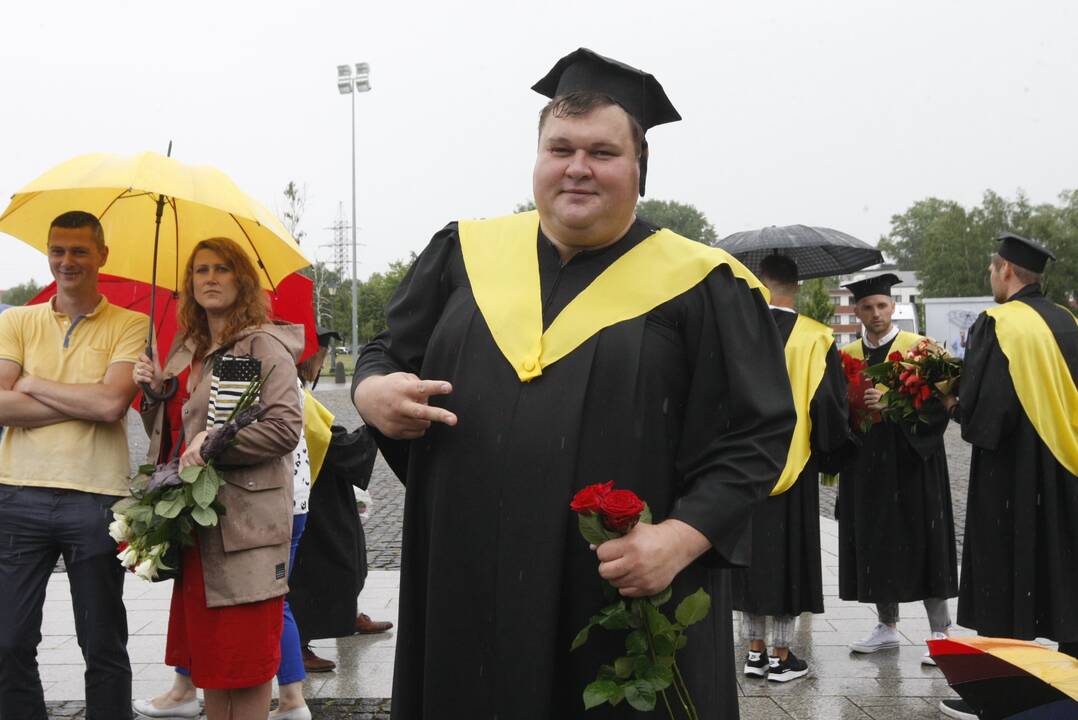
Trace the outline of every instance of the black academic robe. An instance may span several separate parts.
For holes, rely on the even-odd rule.
[[[289,578],[288,600],[302,640],[348,636],[354,633],[358,596],[366,580],[367,566],[365,537],[355,500],[353,486],[367,488],[378,450],[365,427],[349,432],[343,427],[333,426],[331,441],[317,479],[311,488],[308,517]]]
[[[793,616],[805,612],[820,613],[824,612],[821,560],[818,474],[839,472],[836,453],[850,440],[846,379],[837,349],[833,344],[828,351],[826,369],[809,407],[812,424],[811,441],[812,455],[793,486],[786,492],[769,498],[755,509],[751,528],[751,567],[731,570],[733,608],[756,615]],[[773,309],[772,313],[784,342],[788,341],[797,319],[796,313]]]
[[[931,598],[945,598],[957,595],[957,563],[953,513],[943,435],[949,420],[940,400],[934,398],[925,403],[921,411],[927,422],[910,423],[885,420],[874,424],[866,433],[856,432],[858,446],[849,452],[840,472],[838,500],[839,541],[839,592],[841,599],[878,603],[907,602]],[[893,342],[872,351],[864,347],[867,364],[872,365],[885,361]]]
[[[1006,357],[999,348],[994,319],[983,313],[970,329],[960,392],[960,414],[963,438],[972,445],[958,622],[984,635],[1031,639],[1042,636],[1062,642],[1078,642],[1078,478],[1062,467],[1038,435],[1017,397]],[[1078,333],[1068,312],[1046,299],[1035,284],[1016,293],[1009,302],[1025,302],[1043,317],[1054,334],[1073,378],[1078,378]]]
[[[394,720],[465,718],[536,719],[661,717],[635,712],[625,704],[584,711],[582,692],[601,666],[624,653],[624,633],[595,630],[585,646],[570,654],[571,640],[605,602],[594,553],[580,535],[568,502],[585,485],[610,480],[637,493],[650,504],[656,522],[674,516],[702,531],[715,547],[675,578],[673,603],[701,586],[713,596],[712,614],[688,632],[688,646],[678,657],[703,718],[738,717],[727,572],[718,568],[746,560],[739,547],[752,508],[765,497],[785,459],[794,421],[780,338],[762,296],[721,265],[694,287],[642,316],[606,327],[528,383],[522,383],[496,345],[474,299],[454,222],[436,235],[403,280],[387,310],[387,331],[365,347],[358,361],[355,383],[370,375],[402,371],[453,382],[453,394],[430,399],[458,414],[458,426],[433,425],[423,438],[405,443],[378,438],[386,459],[406,484],[399,619],[393,694]],[[555,249],[541,234],[537,242],[545,326],[605,268],[655,230],[637,220],[626,236],[606,249],[578,254],[563,266]]]

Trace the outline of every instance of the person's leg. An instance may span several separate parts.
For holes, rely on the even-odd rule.
[[[284,603],[281,643],[281,659],[277,674],[279,689],[279,700],[278,711],[284,712],[306,706],[302,691],[302,682],[305,676],[299,631],[286,596]],[[296,551],[306,523],[307,513],[293,516],[293,528],[289,560],[289,573],[294,564]],[[272,719],[276,713],[271,713]]]
[[[749,642],[749,650],[755,652],[762,652],[766,651],[766,638],[767,616],[763,615],[756,615],[746,612],[742,612],[744,633]]]
[[[898,603],[876,603],[876,607],[878,615],[878,622],[892,628],[896,627],[897,623],[900,619]]]
[[[931,630],[933,634],[940,634],[947,635],[950,627],[952,623],[946,598],[926,598],[923,601],[928,617]]]
[[[7,720],[46,720],[47,716],[36,656],[41,637],[42,610],[47,584],[60,553],[59,547],[52,541],[50,515],[55,494],[41,488],[0,486],[0,617],[0,718]]]
[[[778,657],[782,660],[786,660],[788,655],[794,631],[796,619],[794,616],[774,616],[772,619],[772,647],[774,651],[771,655]]]
[[[186,668],[176,667],[173,678],[173,682],[169,689],[152,698],[144,700],[135,700],[133,704],[136,710],[145,715],[144,707],[152,711],[170,710],[177,709],[187,711],[197,707],[197,691]]]
[[[208,720],[266,720],[272,695],[272,680],[258,686],[247,688],[224,690],[204,689],[206,715]]]
[[[123,600],[124,569],[116,559],[116,544],[106,531],[112,518],[111,505],[119,498],[72,491],[62,496],[56,512],[57,530],[70,583],[76,634],[86,663],[85,690],[88,720],[125,720],[132,718],[131,671],[126,645],[128,637],[127,615]]]

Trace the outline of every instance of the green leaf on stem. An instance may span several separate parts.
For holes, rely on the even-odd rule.
[[[154,512],[160,517],[169,519],[174,518],[184,509],[184,499],[182,493],[175,494],[168,494],[162,499],[158,501],[154,507]]]
[[[571,644],[570,651],[574,651],[586,643],[591,629],[595,623],[591,623],[578,632]]]
[[[591,514],[579,513],[577,517],[579,530],[584,539],[591,545],[599,546],[611,538],[603,527],[599,516],[595,514]]]
[[[683,626],[688,627],[706,618],[710,611],[711,603],[710,596],[701,588],[682,600],[675,612],[676,620]]]
[[[143,464],[138,467],[137,472],[138,475],[144,475],[148,477],[152,475],[156,469],[156,465],[150,464]]]
[[[617,678],[616,672],[612,666],[604,664],[600,666],[597,675],[597,680],[616,680]]]
[[[628,629],[632,624],[632,619],[624,601],[619,602],[605,608],[600,613],[600,619],[598,624],[605,629],[613,630]]]
[[[645,633],[639,630],[634,630],[626,636],[625,646],[628,654],[633,655],[643,654],[647,652],[648,648],[648,643]]]
[[[191,465],[184,468],[180,471],[180,476],[184,483],[191,484],[198,480],[203,474],[206,466]]]
[[[645,612],[650,630],[653,636],[668,634],[672,635],[675,633],[675,629],[666,616],[653,605],[649,603],[645,605]]]
[[[656,692],[664,690],[672,685],[674,680],[674,676],[672,667],[664,665],[655,664],[646,669],[642,675],[641,679],[646,680]]]
[[[606,702],[618,694],[619,689],[616,682],[609,680],[596,680],[585,687],[583,694],[583,698],[585,709],[590,709]]]
[[[191,487],[192,499],[198,507],[204,509],[208,508],[217,496],[218,488],[215,479],[208,473],[202,473]]]
[[[191,509],[191,517],[195,522],[204,527],[209,527],[217,525],[218,519],[217,513],[211,508],[207,507],[199,507],[197,506]]]
[[[679,635],[675,644],[675,649],[678,650],[683,649],[687,644],[688,638],[684,635]]]
[[[141,504],[135,504],[126,508],[122,513],[131,520],[143,523],[147,523],[153,518],[153,508],[149,506]]]
[[[658,660],[663,660],[664,664],[672,664],[675,641],[673,636],[663,635],[658,635],[653,638],[653,648]],[[671,661],[668,663],[665,662],[667,660]]]
[[[625,679],[629,678],[633,674],[634,656],[623,656],[616,659],[614,665],[615,674],[618,678]]]
[[[639,522],[646,524],[652,524],[652,512],[649,505],[648,506],[645,502],[645,506],[639,517]]]
[[[651,604],[657,607],[660,607],[665,604],[671,599],[672,593],[672,587],[668,586],[666,589],[659,593],[650,597],[649,600]]]
[[[625,698],[629,705],[638,711],[645,712],[653,710],[656,703],[656,693],[649,682],[642,680],[637,680],[632,683],[624,686]]]

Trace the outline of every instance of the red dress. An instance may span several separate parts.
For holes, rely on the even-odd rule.
[[[180,577],[174,584],[170,610],[165,659],[167,665],[189,669],[194,686],[212,689],[235,689],[258,686],[268,681],[276,674],[280,659],[280,640],[283,623],[283,596],[234,606],[210,608],[206,606],[202,561],[197,544],[183,551]],[[177,443],[182,425],[182,406],[188,397],[187,384],[189,371],[185,370],[179,377],[179,390],[165,405],[166,420],[171,439],[166,448],[164,442],[159,460],[169,459],[169,449]]]

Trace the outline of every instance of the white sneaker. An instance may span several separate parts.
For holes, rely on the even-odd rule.
[[[158,708],[153,705],[153,699],[136,699],[132,701],[132,707],[139,715],[150,718],[165,718],[183,720],[198,718],[201,713],[199,703],[197,698],[168,708]]]
[[[896,629],[880,623],[874,629],[869,636],[860,641],[850,644],[851,651],[864,654],[873,653],[883,649],[896,648],[901,644],[901,637]]]
[[[928,666],[937,666],[935,659],[931,656],[930,652],[925,652],[921,659],[921,664]],[[929,639],[934,640],[941,640],[948,639],[949,636],[945,633],[937,632],[933,632]]]

